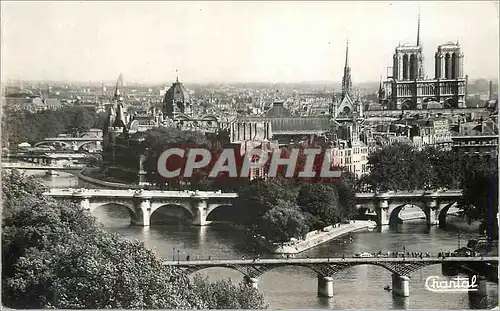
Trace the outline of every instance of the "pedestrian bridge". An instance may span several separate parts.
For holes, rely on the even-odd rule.
[[[411,258],[406,257],[390,258],[383,258],[373,257],[371,258],[325,258],[303,259],[270,259],[248,260],[208,260],[186,261],[164,261],[163,266],[177,267],[188,273],[194,273],[206,268],[221,267],[232,269],[241,272],[248,283],[256,289],[258,285],[258,278],[268,271],[278,267],[291,266],[307,267],[317,273],[318,279],[318,295],[322,297],[333,297],[333,280],[331,276],[345,269],[361,265],[373,265],[382,267],[392,273],[392,289],[394,293],[403,296],[409,296],[409,280],[411,274],[427,266],[440,264],[444,267],[451,264],[456,266],[479,267],[476,271],[468,268],[471,272],[470,279],[473,275],[486,274],[485,266],[498,269],[498,257],[433,257]],[[479,277],[476,283],[481,293],[486,293],[486,277]]]
[[[234,193],[195,191],[125,190],[91,189],[52,189],[46,194],[54,197],[78,200],[83,207],[92,210],[104,205],[117,204],[127,207],[131,213],[132,223],[149,227],[151,214],[162,206],[173,205],[182,207],[194,217],[193,223],[197,225],[208,225],[207,216],[219,206],[231,206],[238,195]],[[378,225],[388,225],[391,219],[397,218],[399,213],[405,205],[412,204],[421,208],[426,215],[427,223],[431,225],[445,224],[447,211],[456,204],[463,194],[457,190],[442,191],[387,192],[381,193],[357,193],[356,197],[359,210],[372,210],[376,212]]]

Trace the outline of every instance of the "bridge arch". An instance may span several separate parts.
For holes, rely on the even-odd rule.
[[[332,276],[342,271],[347,269],[365,265],[379,266],[392,273],[402,276],[408,276],[421,269],[428,266],[442,264],[442,262],[438,261],[431,262],[427,261],[422,262],[418,261],[408,261],[408,263],[396,262],[380,262],[374,261],[370,263],[368,259],[367,262],[331,263],[275,263],[259,264],[259,261],[252,264],[243,265],[237,264],[223,264],[219,265],[215,264],[210,266],[196,266],[184,267],[183,270],[189,274],[200,272],[199,271],[211,268],[222,268],[231,269],[240,272],[244,277],[251,278],[259,278],[267,272],[276,268],[287,267],[304,267],[314,272],[319,276]]]
[[[458,207],[458,206],[457,202],[454,202],[447,205],[441,209],[438,216],[438,220],[439,228],[443,228],[446,227],[446,220],[449,210],[453,207]]]
[[[227,213],[227,215],[232,216],[231,212],[233,208],[232,204],[228,203],[217,203],[215,204],[208,204],[208,208],[206,213],[206,217],[207,221],[211,221],[215,219],[216,220],[221,217],[224,218],[223,216],[219,216],[223,213]]]
[[[90,205],[90,212],[94,215],[95,211],[101,209],[114,205],[126,208],[129,214],[131,222],[132,223],[136,222],[139,218],[133,206],[132,205],[125,202],[108,202],[104,203],[98,202],[92,202],[88,205]]]
[[[400,217],[399,219],[399,215],[401,211],[407,204],[403,204],[399,205],[393,209],[392,210],[389,215],[389,225],[399,223]]]
[[[63,141],[43,141],[41,142],[35,143],[34,147],[52,146],[58,144],[61,146],[65,146],[63,147],[67,148],[71,147],[71,144],[67,142]]]
[[[81,151],[83,147],[91,144],[95,144],[97,147],[98,143],[97,141],[86,141],[84,142],[80,142],[76,144],[76,146],[79,152],[80,151]]]
[[[389,224],[391,224],[398,223],[400,219],[399,216],[400,212],[406,207],[409,206],[418,207],[423,212],[427,219],[429,216],[426,212],[426,207],[422,204],[424,203],[411,202],[407,202],[409,203],[402,203],[394,208],[390,211],[389,220]]]
[[[301,267],[306,268],[320,275],[328,276],[333,274],[344,269],[348,268],[348,266],[342,266],[342,269],[338,269],[337,271],[332,271],[332,273],[325,273],[324,265],[320,264],[309,264],[305,263],[297,264],[289,263],[291,264],[259,264],[257,260],[254,265],[237,265],[239,264],[229,265],[226,264],[218,266],[217,265],[209,266],[204,266],[190,267],[186,272],[190,273],[194,273],[211,268],[225,268],[237,271],[241,273],[244,277],[251,278],[258,278],[263,275],[267,272],[277,268],[288,267]],[[247,261],[251,262],[252,258]]]
[[[152,217],[162,217],[161,213],[169,209],[174,210],[180,211],[181,214],[176,218],[180,219],[184,219],[185,217],[189,217],[191,221],[196,215],[191,206],[188,202],[160,202],[162,203],[152,204],[150,212],[150,223],[154,218]],[[166,213],[165,212],[165,216],[173,216]]]

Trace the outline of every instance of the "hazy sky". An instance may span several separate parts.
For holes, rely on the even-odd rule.
[[[353,82],[378,81],[392,61],[392,54],[398,43],[416,43],[417,11],[421,11],[421,39],[424,49],[426,74],[433,76],[433,57],[438,44],[459,40],[463,48],[465,72],[472,78],[494,78],[498,76],[499,41],[498,5],[496,1],[394,2],[331,1],[327,2],[158,2],[98,1],[10,2],[2,1],[2,74],[4,78],[35,80],[39,79],[92,81],[113,80],[122,72],[126,81],[171,83],[178,68],[180,80],[187,82],[258,82],[341,81],[345,54],[345,42],[348,35]]]

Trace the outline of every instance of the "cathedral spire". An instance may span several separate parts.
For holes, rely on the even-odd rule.
[[[347,38],[346,43],[346,50],[345,63],[345,67],[349,67],[348,49],[349,41]]]
[[[179,83],[178,71],[176,68],[176,83]]]
[[[419,46],[420,46],[420,12],[419,10],[418,17],[417,32],[417,41],[416,45]]]
[[[380,81],[379,85],[378,98],[379,103],[382,104],[384,100],[385,96],[385,91],[383,87],[382,78],[382,76],[380,76]]]
[[[352,85],[351,76],[351,69],[349,63],[348,50],[348,46],[349,42],[347,39],[346,46],[346,54],[344,71],[344,75],[342,81],[342,99],[344,99],[347,95],[351,95],[351,89]]]

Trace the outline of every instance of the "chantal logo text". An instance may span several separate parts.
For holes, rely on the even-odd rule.
[[[466,277],[462,277],[458,276],[451,279],[447,279],[441,278],[437,276],[431,276],[426,279],[425,284],[426,289],[433,292],[470,292],[478,290],[477,280],[477,276],[475,275],[470,278]]]

